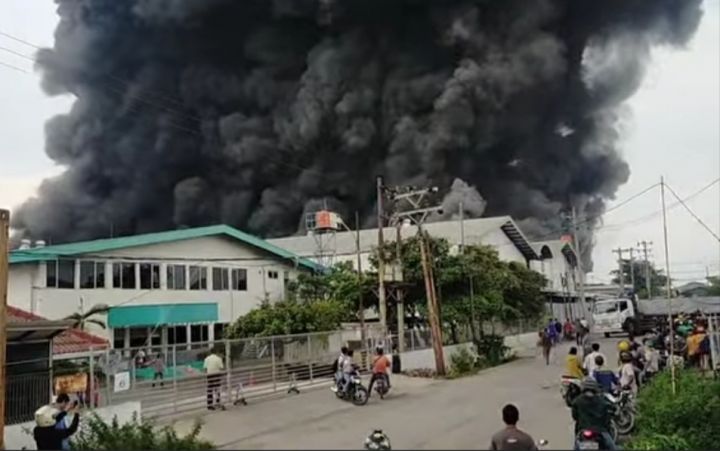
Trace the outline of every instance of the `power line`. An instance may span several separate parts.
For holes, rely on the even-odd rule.
[[[1,66],[18,71],[26,74],[30,74],[30,72],[29,71],[19,67],[0,61],[0,66]]]
[[[698,223],[704,227],[718,242],[720,242],[720,238],[702,219],[695,214],[668,184],[664,184],[668,189],[678,201]]]

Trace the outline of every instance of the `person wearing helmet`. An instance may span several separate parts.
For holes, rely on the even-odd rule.
[[[389,439],[385,433],[379,429],[375,429],[365,440],[364,445],[364,449],[369,450],[391,450],[391,447]]]
[[[636,373],[631,352],[621,352],[620,357],[621,365],[619,373],[619,378],[621,389],[630,389],[634,395],[636,394],[638,389]]]
[[[380,378],[384,378],[385,380],[387,389],[390,389],[390,380],[388,370],[391,366],[391,362],[385,354],[384,356],[384,351],[382,347],[376,347],[376,354],[373,360],[373,368],[371,377],[368,388],[368,394],[371,394],[374,383]]]
[[[36,425],[33,430],[33,436],[38,450],[59,450],[63,448],[63,441],[67,439],[77,431],[79,424],[79,414],[75,412],[72,422],[69,427],[62,429],[57,428],[57,423],[64,420],[69,410],[76,408],[77,404],[73,404],[67,403],[66,410],[59,410],[51,405],[46,405],[38,409],[35,413],[35,417]]]
[[[333,363],[333,370],[335,377],[335,385],[330,389],[333,391],[337,391],[337,387],[341,382],[344,384],[343,368],[347,358],[348,348],[342,345],[340,354]]]
[[[610,433],[612,417],[612,407],[609,402],[601,392],[601,388],[595,379],[588,377],[581,382],[581,394],[573,401],[572,408],[572,417],[575,422],[575,437],[580,431],[587,430],[591,430],[602,437],[603,444],[602,449],[614,450],[617,449],[616,445]]]

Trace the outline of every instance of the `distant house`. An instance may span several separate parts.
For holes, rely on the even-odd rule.
[[[691,297],[708,296],[708,285],[700,282],[690,282],[683,285],[676,287],[676,290],[680,296],[685,297]]]

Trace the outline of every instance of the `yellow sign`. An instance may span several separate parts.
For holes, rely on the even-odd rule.
[[[69,394],[83,392],[87,391],[88,379],[87,373],[78,373],[71,375],[59,376],[55,377],[54,381],[55,393],[58,394],[62,393]]]

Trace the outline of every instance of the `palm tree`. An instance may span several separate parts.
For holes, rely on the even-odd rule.
[[[85,330],[87,324],[93,324],[105,329],[107,328],[106,323],[102,319],[92,318],[94,315],[105,314],[109,311],[110,307],[105,304],[95,304],[88,311],[84,312],[82,311],[71,314],[64,319],[75,321],[73,328],[81,330]]]

